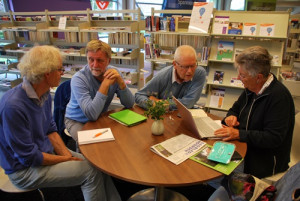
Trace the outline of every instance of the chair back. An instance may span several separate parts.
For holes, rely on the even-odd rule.
[[[54,112],[53,116],[54,120],[55,121],[57,126],[58,132],[61,136],[64,142],[66,143],[67,139],[64,133],[65,126],[64,121],[64,119],[66,107],[70,99],[71,94],[71,90],[70,81],[72,80],[68,80],[60,84],[56,90],[54,98]]]

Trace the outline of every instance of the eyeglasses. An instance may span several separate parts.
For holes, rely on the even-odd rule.
[[[195,64],[191,65],[184,66],[180,64],[176,61],[175,61],[177,65],[181,68],[185,70],[188,70],[190,67],[193,71],[194,67],[195,69],[197,65],[197,61]]]
[[[63,68],[58,68],[57,71],[61,72],[59,73],[64,73],[65,71],[65,69]]]

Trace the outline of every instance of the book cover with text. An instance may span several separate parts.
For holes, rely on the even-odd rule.
[[[237,35],[241,35],[243,30],[243,23],[241,22],[229,22],[228,30],[228,34]]]
[[[213,10],[213,2],[194,2],[192,12],[190,21],[188,29],[188,33],[189,32],[208,33],[208,29],[210,24],[210,21]]]
[[[260,24],[260,31],[259,33],[261,33],[258,35],[263,36],[274,36],[275,28],[275,24],[269,24],[265,23],[267,24]]]
[[[257,28],[257,24],[255,23],[244,23],[243,35],[251,35],[255,36],[256,34]]]
[[[217,60],[228,61],[232,61],[234,45],[234,42],[228,41],[219,41],[218,45],[217,54],[217,58],[216,58]]]
[[[228,27],[229,23],[229,16],[215,16],[213,24],[213,34],[227,34]]]
[[[222,84],[223,82],[224,76],[224,72],[222,71],[215,71],[213,81],[214,84]]]

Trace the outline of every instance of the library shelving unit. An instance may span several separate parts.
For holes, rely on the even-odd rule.
[[[112,48],[121,49],[127,52],[127,55],[119,54],[112,54],[112,60],[111,64],[119,68],[123,68],[135,71],[139,81],[140,70],[144,67],[143,53],[139,50],[143,45],[143,41],[141,37],[140,31],[143,26],[140,17],[140,10],[129,10],[115,11],[111,10],[101,11],[92,11],[88,9],[80,11],[50,11],[46,10],[43,12],[14,12],[0,13],[0,16],[6,16],[0,22],[0,26],[2,33],[1,43],[5,43],[5,48],[0,48],[7,54],[4,56],[14,56],[18,58],[33,45],[37,43],[42,44],[54,45],[60,48],[63,53],[66,57],[65,64],[78,65],[86,64],[85,46],[89,40],[99,38],[99,34],[107,34],[109,43]],[[65,25],[61,26],[60,17],[66,17],[66,21]],[[97,15],[107,15],[108,13],[113,16],[105,18],[95,17]]]
[[[236,84],[232,84],[233,80],[237,77],[237,71],[234,66],[234,58],[239,52],[248,47],[258,45],[266,48],[273,57],[273,63],[271,71],[279,78],[280,70],[282,64],[285,42],[287,38],[288,23],[290,12],[279,12],[275,11],[271,12],[253,11],[215,11],[214,14],[213,24],[211,34],[211,48],[209,60],[209,69],[207,85],[208,86],[206,107],[208,111],[212,110],[227,111],[233,104],[244,89],[243,86]],[[220,18],[222,17],[229,18],[229,22],[242,23],[244,24],[243,30],[242,34],[238,35],[223,33],[225,34],[220,34],[218,27],[222,26],[220,22],[215,18]],[[219,48],[226,43],[231,45],[231,58],[224,59],[220,58],[220,54],[222,54],[222,49]],[[252,25],[256,30],[252,29],[252,33],[248,35],[243,35],[250,33],[245,31],[245,23],[252,23]],[[221,83],[215,80],[216,73],[221,73],[223,77]],[[273,31],[274,33],[270,35],[266,34],[266,30],[265,26],[271,26],[273,30],[269,29],[268,31]],[[219,104],[216,100],[220,100]],[[223,97],[216,97],[221,95]]]
[[[290,16],[289,30],[287,44],[286,49],[284,70],[293,70],[293,68],[294,66],[300,68],[300,14],[296,14]]]
[[[152,24],[152,21],[158,18],[157,14],[171,16],[175,16],[175,31],[166,30],[159,30],[155,28],[155,30],[150,31],[146,29],[148,36],[149,34],[148,42],[145,43],[145,48],[146,60],[151,62],[151,74],[146,81],[148,81],[152,78],[154,70],[161,68],[159,67],[170,65],[173,61],[175,51],[178,46],[183,45],[190,45],[194,47],[197,53],[198,65],[205,67],[207,66],[207,59],[206,61],[202,59],[203,47],[208,48],[210,41],[209,33],[196,33],[188,32],[189,22],[189,18],[186,18],[186,20],[177,20],[182,16],[191,16],[192,10],[155,10],[153,7],[151,10],[151,20],[150,24]],[[158,51],[160,52],[158,57],[154,52]],[[170,25],[170,20],[167,20],[168,28]],[[167,17],[160,17],[166,20]],[[147,53],[147,49],[151,51]],[[206,49],[206,53],[210,51]]]
[[[297,98],[299,103],[300,91],[299,89],[300,85],[299,77],[300,71],[300,14],[290,15],[290,19],[288,37],[286,46],[286,50],[284,60],[285,58],[284,63],[280,77],[281,82],[288,88],[291,93],[294,98],[295,96],[294,102],[296,102]]]

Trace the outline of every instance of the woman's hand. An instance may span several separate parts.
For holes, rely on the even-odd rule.
[[[234,127],[239,126],[239,122],[237,121],[237,117],[232,115],[227,117],[226,117],[224,121],[225,121],[226,125],[229,127]]]
[[[241,139],[239,137],[239,130],[232,127],[224,126],[222,127],[224,128],[221,128],[215,131],[214,133],[217,137],[221,137],[223,141],[237,140]]]

